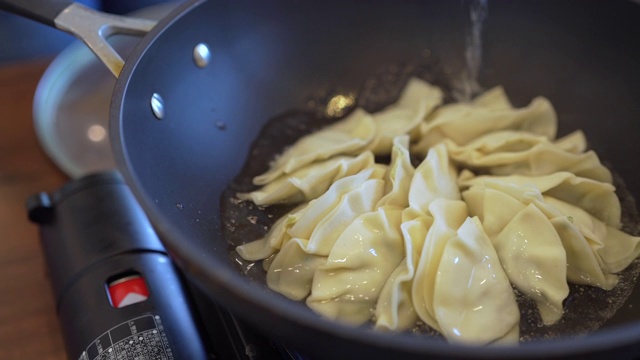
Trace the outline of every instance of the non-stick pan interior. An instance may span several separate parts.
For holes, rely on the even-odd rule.
[[[430,53],[453,76],[463,70],[465,38],[469,24],[469,1],[391,1],[315,2],[289,1],[284,2],[214,1],[184,4],[182,14],[162,22],[166,27],[154,30],[134,51],[117,84],[111,109],[112,135],[118,164],[166,245],[186,273],[218,301],[240,314],[262,329],[306,347],[320,348],[332,356],[350,354],[345,347],[380,357],[398,351],[413,354],[466,357],[554,356],[606,350],[615,347],[633,348],[633,341],[640,343],[640,315],[629,306],[622,307],[629,313],[620,317],[637,322],[585,339],[521,346],[519,353],[498,348],[470,349],[423,338],[378,334],[365,329],[352,329],[324,321],[306,309],[245,280],[229,263],[220,221],[220,196],[247,160],[250,145],[266,121],[292,109],[301,108],[320,89],[358,90],[366,79],[385,66],[415,62]],[[633,195],[640,196],[640,172],[636,171],[640,150],[636,143],[640,124],[640,103],[637,99],[640,81],[640,4],[628,1],[489,1],[483,36],[483,62],[479,81],[485,88],[501,83],[518,106],[540,94],[550,99],[558,114],[561,134],[581,128],[604,162],[621,174]],[[203,42],[212,50],[210,64],[200,69],[193,60],[193,48]],[[161,95],[165,115],[158,120],[150,104],[153,94]]]

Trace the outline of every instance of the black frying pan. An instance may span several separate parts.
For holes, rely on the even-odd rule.
[[[262,330],[321,358],[367,357],[378,358],[539,358],[603,356],[632,357],[640,355],[640,294],[634,294],[608,327],[584,338],[527,343],[515,348],[452,346],[440,340],[405,334],[387,335],[365,328],[356,329],[321,319],[305,307],[270,292],[246,278],[231,265],[220,219],[221,195],[246,162],[251,143],[267,120],[295,108],[301,108],[317,90],[330,88],[357,91],[371,74],[390,64],[406,63],[419,59],[427,48],[452,73],[460,72],[463,65],[464,38],[468,19],[468,1],[384,1],[318,2],[212,1],[187,1],[145,35],[119,72],[119,66],[110,67],[119,75],[112,101],[110,131],[118,165],[170,252],[184,272],[211,297]],[[640,125],[640,4],[630,1],[490,1],[480,82],[487,87],[501,83],[519,106],[538,94],[549,98],[558,112],[561,134],[581,127],[592,146],[624,178],[631,193],[640,196],[639,146],[637,142]],[[49,23],[66,8],[67,3],[16,0],[2,1],[0,7],[35,17],[32,11],[23,8],[36,6],[35,18]],[[212,54],[208,65],[200,67],[194,62],[194,47],[200,43],[207,44]],[[156,113],[151,105],[153,94],[159,94],[155,101]]]

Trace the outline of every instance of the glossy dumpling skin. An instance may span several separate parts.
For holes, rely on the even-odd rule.
[[[325,193],[333,183],[338,180],[374,166],[374,155],[368,151],[356,156],[337,156],[305,166],[289,174],[285,174],[281,176],[257,190],[247,193],[238,193],[237,197],[241,200],[250,200],[258,206],[267,206],[275,204],[292,204],[310,201]]]
[[[574,150],[582,148],[581,144],[574,144],[582,138],[579,134],[570,134],[567,138],[553,142],[544,136],[538,135],[523,131],[503,130],[484,135],[465,145],[460,146],[448,138],[444,141],[451,158],[460,165],[469,168],[483,170],[495,175],[511,175],[515,174],[531,176],[547,175],[560,171],[570,172],[578,176],[600,181],[611,183],[612,179],[610,171],[602,165],[596,153],[592,151],[575,153]]]
[[[376,132],[376,128],[372,116],[362,109],[358,108],[345,118],[316,132],[301,138],[277,158],[266,173],[255,177],[252,182],[256,185],[265,185],[283,175],[291,173],[311,163],[327,159],[337,155],[352,155],[358,153],[374,139]]]
[[[267,283],[270,288],[294,300],[302,300],[309,294],[312,280],[318,266],[325,262],[342,232],[360,215],[373,211],[376,204],[383,194],[383,181],[375,178],[369,178],[374,175],[371,169],[353,176],[342,179],[334,184],[327,193],[313,201],[297,212],[293,224],[289,226],[286,232],[287,241],[283,243],[280,250],[275,256],[267,271]]]
[[[254,185],[266,185],[283,175],[290,174],[307,165],[339,155],[353,155],[368,150],[372,151],[376,156],[390,154],[394,138],[399,135],[411,134],[434,109],[442,103],[443,94],[440,89],[414,77],[408,83],[397,102],[389,106],[385,109],[372,115],[361,108],[357,108],[343,119],[316,132],[301,138],[277,158],[266,173],[253,178]]]
[[[376,206],[388,206],[386,205],[397,206],[403,208],[407,207],[409,203],[409,190],[410,184],[414,176],[415,170],[412,164],[409,149],[409,135],[403,135],[394,138],[394,143],[391,154],[391,162],[388,168],[388,172],[385,176],[385,194]]]
[[[310,202],[308,206],[302,211],[298,219],[288,230],[288,235],[292,237],[309,240],[306,249],[308,253],[327,256],[341,232],[356,218],[360,215],[374,210],[377,203],[383,195],[384,187],[384,181],[380,179],[385,170],[368,169],[358,174],[344,178],[334,183],[328,191],[320,197]]]
[[[442,104],[443,94],[440,89],[418,78],[411,78],[408,82],[397,101],[381,111],[372,114],[376,130],[376,135],[371,144],[366,147],[376,155],[386,155],[390,153],[393,143],[394,137],[406,134],[413,134],[418,127],[424,120],[426,116],[432,113],[434,109]]]
[[[401,229],[404,242],[404,258],[387,280],[383,288],[375,308],[375,327],[379,329],[399,331],[410,329],[415,326],[418,316],[414,308],[411,293],[416,269],[428,230],[433,222],[433,217],[408,209],[403,210]]]
[[[615,187],[611,184],[577,176],[568,172],[559,172],[548,175],[536,176],[513,175],[509,176],[474,176],[470,171],[462,171],[458,180],[461,187],[465,188],[475,184],[492,183],[508,183],[517,186],[529,186],[539,190],[542,194],[547,195],[577,206],[583,209],[609,225],[619,228],[621,219],[621,210],[620,203],[615,193]]]
[[[492,241],[501,263],[511,283],[521,291],[536,302],[543,322],[548,325],[557,322],[563,315],[563,302],[569,292],[567,280],[567,255],[563,243],[554,226],[546,215],[534,203],[536,198],[542,201],[542,196],[537,189],[518,186],[508,182],[487,181],[476,185],[463,193],[463,197],[469,206],[471,214],[479,217],[486,232]]]
[[[440,144],[428,150],[426,157],[416,169],[409,188],[409,206],[426,214],[429,213],[428,207],[434,200],[442,198],[456,200],[460,200],[460,194],[456,179],[458,175],[456,169],[450,161],[445,144]]]
[[[255,261],[265,259],[276,253],[291,237],[287,232],[296,222],[307,205],[305,203],[283,216],[275,222],[263,238],[239,246],[235,249],[244,260]]]
[[[566,273],[567,269],[567,261],[566,252],[561,240],[553,226],[542,212],[535,205],[530,204],[516,214],[510,222],[492,240],[502,264],[512,284],[536,302],[543,322],[548,325],[556,322],[563,316],[563,302],[569,293]]]
[[[483,345],[491,343],[517,344],[519,340],[519,330],[520,312],[510,283],[501,265],[490,239],[484,232],[478,218],[468,218],[457,231],[456,235],[449,239],[445,245],[436,276],[433,303],[436,318],[442,333],[448,341],[469,344]]]
[[[574,232],[579,234],[584,237],[586,242],[594,254],[596,260],[603,272],[611,278],[615,279],[614,275],[626,268],[631,262],[637,258],[640,253],[640,237],[627,234],[612,226],[606,224],[587,212],[580,208],[575,206],[551,197],[545,197],[545,202],[557,209],[564,215],[563,218],[570,223]],[[614,283],[609,286],[613,287]]]
[[[362,215],[349,225],[337,240],[324,264],[320,265],[314,275],[311,293],[306,302],[310,308],[328,318],[350,324],[357,325],[367,322],[373,314],[373,308],[387,279],[404,257],[404,245],[401,231],[402,209],[390,206]]]
[[[433,217],[433,222],[427,232],[417,266],[412,289],[412,301],[419,318],[436,331],[442,332],[436,316],[433,300],[436,289],[436,277],[443,253],[448,240],[455,236],[457,230],[463,223],[468,216],[467,204],[459,200],[437,199],[428,206],[427,213]]]
[[[616,277],[603,270],[590,244],[591,242],[577,226],[571,214],[556,206],[557,200],[553,198],[544,196],[535,189],[519,187],[513,184],[501,183],[487,183],[486,186],[475,186],[463,192],[463,197],[469,206],[471,214],[479,216],[487,233],[495,236],[513,219],[513,215],[523,210],[526,205],[533,204],[547,217],[559,236],[566,252],[567,262],[567,280],[572,283],[596,286],[606,289],[611,289],[617,282]],[[583,211],[577,207],[575,211]]]
[[[412,150],[418,153],[425,154],[429,148],[441,142],[445,139],[449,139],[459,145],[464,145],[477,138],[492,131],[503,130],[521,130],[544,136],[550,139],[555,139],[557,128],[557,119],[555,111],[549,101],[542,97],[535,98],[528,106],[519,109],[513,108],[501,87],[495,87],[479,96],[470,103],[456,103],[444,105],[435,111],[420,127],[420,139]]]

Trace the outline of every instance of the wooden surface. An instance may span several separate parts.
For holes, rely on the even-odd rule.
[[[24,201],[32,194],[41,191],[51,192],[68,180],[47,157],[41,148],[34,132],[31,107],[35,89],[40,78],[47,65],[46,61],[25,63],[0,66],[0,288],[0,359],[66,359],[55,310],[55,306],[40,247],[37,227],[27,220]]]

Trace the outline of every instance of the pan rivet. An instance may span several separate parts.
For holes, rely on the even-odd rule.
[[[150,104],[154,115],[159,120],[163,119],[165,113],[164,110],[164,101],[162,97],[157,93],[153,93]]]
[[[207,66],[211,58],[211,54],[208,46],[204,43],[200,43],[195,46],[193,52],[193,56],[195,63],[199,68],[203,68]]]

